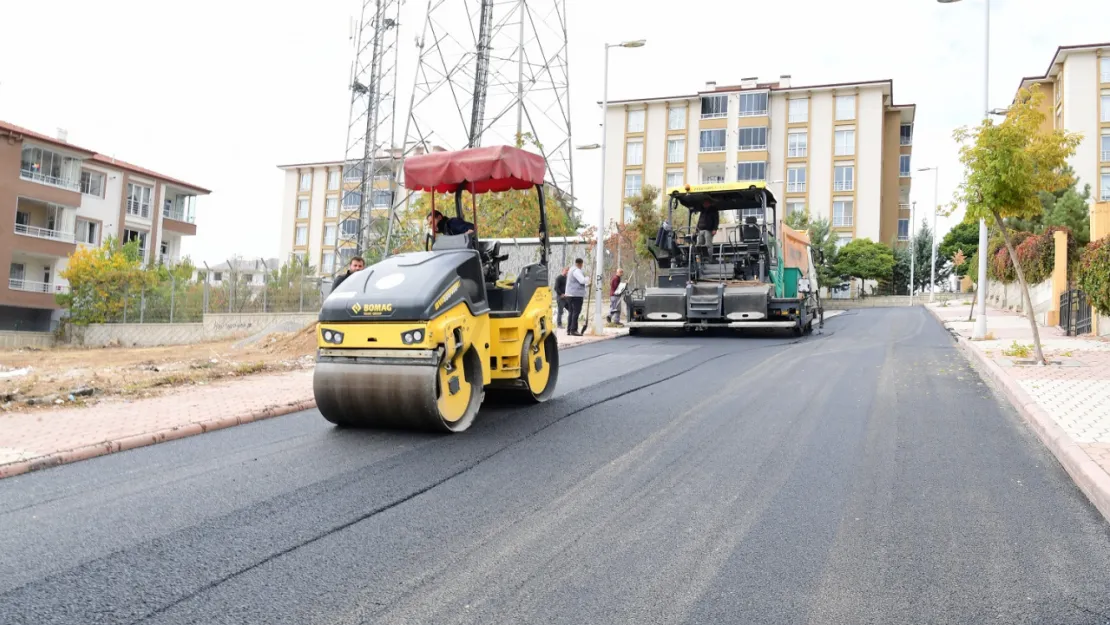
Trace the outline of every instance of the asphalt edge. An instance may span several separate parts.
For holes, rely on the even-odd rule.
[[[111,454],[193,436],[209,432],[316,408],[315,398],[311,398],[277,406],[269,406],[240,415],[222,417],[166,429],[123,437],[119,439],[104,441],[29,459],[0,465],[0,479]],[[597,339],[560,347],[561,351],[620,337],[623,333],[613,333]]]
[[[962,353],[970,360],[980,365],[980,372],[987,376],[1031,427],[1041,441],[1053,454],[1078,487],[1105,519],[1110,523],[1110,477],[1047,413],[1018,383],[1004,373],[999,365],[974,346],[968,338],[951,333]],[[930,307],[924,307],[946,329],[945,320]]]

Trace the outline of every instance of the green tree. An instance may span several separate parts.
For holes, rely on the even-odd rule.
[[[891,277],[895,262],[893,250],[882,243],[878,243],[866,238],[853,240],[840,249],[837,255],[835,268],[838,275],[858,278],[862,280],[885,280]]]
[[[945,259],[952,259],[958,251],[962,251],[965,258],[969,258],[974,255],[978,248],[978,240],[979,234],[977,221],[965,219],[950,230],[941,241],[938,250],[938,254]],[[971,263],[965,263],[955,268],[956,274],[961,277],[966,276],[971,267]]]
[[[928,287],[930,280],[930,263],[932,259],[932,250],[933,234],[927,220],[923,218],[921,225],[912,242],[914,251],[914,289],[923,290]],[[938,249],[935,266],[935,283],[938,283],[949,274],[947,267],[948,258]]]
[[[81,247],[70,255],[66,268],[58,274],[70,283],[69,291],[55,296],[56,301],[69,311],[69,321],[78,325],[109,322],[121,317],[127,303],[128,294],[134,295],[156,282],[157,276],[155,272],[144,270],[141,261],[138,240],[122,244],[114,237],[107,237],[99,248]]]
[[[960,158],[967,173],[956,194],[966,204],[968,216],[993,219],[1002,235],[1023,293],[1024,308],[1033,333],[1035,358],[1038,363],[1045,364],[1041,342],[1025,277],[1004,218],[1028,219],[1044,212],[1039,193],[1068,186],[1073,178],[1065,169],[1066,161],[1075,151],[1081,139],[1080,135],[1057,129],[1047,132],[1040,129],[1045,118],[1040,108],[1044,95],[1037,85],[1031,91],[1022,89],[1003,122],[996,124],[989,118],[975,129],[959,128],[953,135],[961,143]]]

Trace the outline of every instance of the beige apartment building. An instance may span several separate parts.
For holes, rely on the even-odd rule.
[[[786,74],[773,82],[761,82],[755,78],[743,79],[738,85],[720,86],[711,81],[698,93],[608,102],[607,115],[604,212],[607,224],[632,218],[623,198],[638,195],[645,183],[667,190],[687,184],[747,181],[764,181],[779,200],[779,219],[788,212],[807,211],[811,216],[828,218],[841,243],[864,237],[889,244],[909,237],[914,104],[895,104],[892,80],[869,81],[820,85],[794,85]]]
[[[358,162],[346,167],[343,160],[282,165],[278,166],[284,173],[280,259],[284,262],[296,255],[316,268],[319,275],[332,275],[354,255],[358,230],[358,212],[361,202],[360,186],[362,175]],[[372,218],[386,218],[396,193],[403,197],[408,192],[401,187],[402,151],[398,148],[377,154],[371,188],[370,209]],[[417,146],[409,155],[423,154],[424,150]],[[442,147],[432,147],[433,152],[444,151]]]
[[[80,246],[99,246],[104,238],[111,235],[123,240],[139,240],[144,263],[175,263],[180,257],[183,238],[196,235],[195,214],[197,197],[211,194],[207,189],[69,143],[64,130],[51,137],[0,120],[0,223],[7,222],[7,226],[0,225],[0,263],[9,265],[9,281],[0,285],[0,330],[48,331],[61,314],[54,295],[69,288],[61,275],[71,254]]]
[[[1093,201],[1110,201],[1110,43],[1059,46],[1044,75],[1027,77],[1022,80],[1019,90],[1037,85],[1044,93],[1045,130],[1061,129],[1082,134],[1082,141],[1069,161],[1079,181],[1080,190],[1086,184],[1091,184]]]

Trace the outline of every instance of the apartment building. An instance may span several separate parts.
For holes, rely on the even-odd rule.
[[[195,214],[197,196],[209,195],[211,191],[69,143],[63,130],[53,137],[0,121],[0,263],[9,265],[9,282],[0,285],[0,329],[48,330],[61,313],[53,295],[69,287],[60,274],[77,246],[99,246],[104,238],[111,235],[123,240],[138,240],[145,263],[173,263],[180,257],[182,238],[196,235]]]
[[[1046,72],[1041,76],[1025,77],[1018,90],[1038,85],[1045,96],[1042,106],[1046,117],[1044,130],[1061,129],[1082,135],[1082,141],[1069,162],[1079,181],[1079,189],[1090,183],[1094,201],[1110,201],[1110,43],[1064,46],[1058,48]]]
[[[359,189],[362,177],[360,162],[345,166],[343,161],[328,161],[277,166],[284,172],[280,258],[284,261],[294,256],[304,259],[322,275],[332,275],[355,254],[358,231],[358,211],[362,201]],[[385,218],[393,203],[394,193],[407,194],[400,184],[403,153],[399,147],[377,154],[371,186],[370,216]],[[424,154],[423,147],[410,150],[409,155]],[[431,152],[445,151],[443,147],[432,147]]]
[[[775,82],[761,82],[755,78],[743,79],[738,86],[718,86],[712,81],[696,94],[608,102],[604,201],[606,224],[631,219],[631,212],[623,198],[638,195],[645,183],[667,190],[687,184],[764,180],[779,201],[779,220],[788,212],[803,211],[830,221],[842,244],[864,237],[888,243],[909,238],[912,145],[915,105],[895,105],[891,80],[803,86],[793,86],[789,75],[783,75]]]

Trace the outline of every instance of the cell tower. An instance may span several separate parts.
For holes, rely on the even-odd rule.
[[[393,147],[396,131],[397,58],[401,0],[363,0],[359,20],[352,23],[351,37],[355,51],[350,80],[351,100],[345,154],[340,212],[339,255],[344,263],[357,253],[366,255],[369,250],[380,247],[395,190],[395,176],[390,175],[384,189],[378,183],[381,173],[391,172],[395,162]]]
[[[547,164],[547,183],[555,188],[568,209],[574,210],[567,28],[565,0],[481,0],[474,2],[451,0],[429,0],[422,32],[416,38],[418,55],[405,128],[404,156],[437,148],[456,149],[498,144],[516,145],[518,137],[524,137],[524,147],[541,152]],[[397,197],[394,210],[406,200]]]

